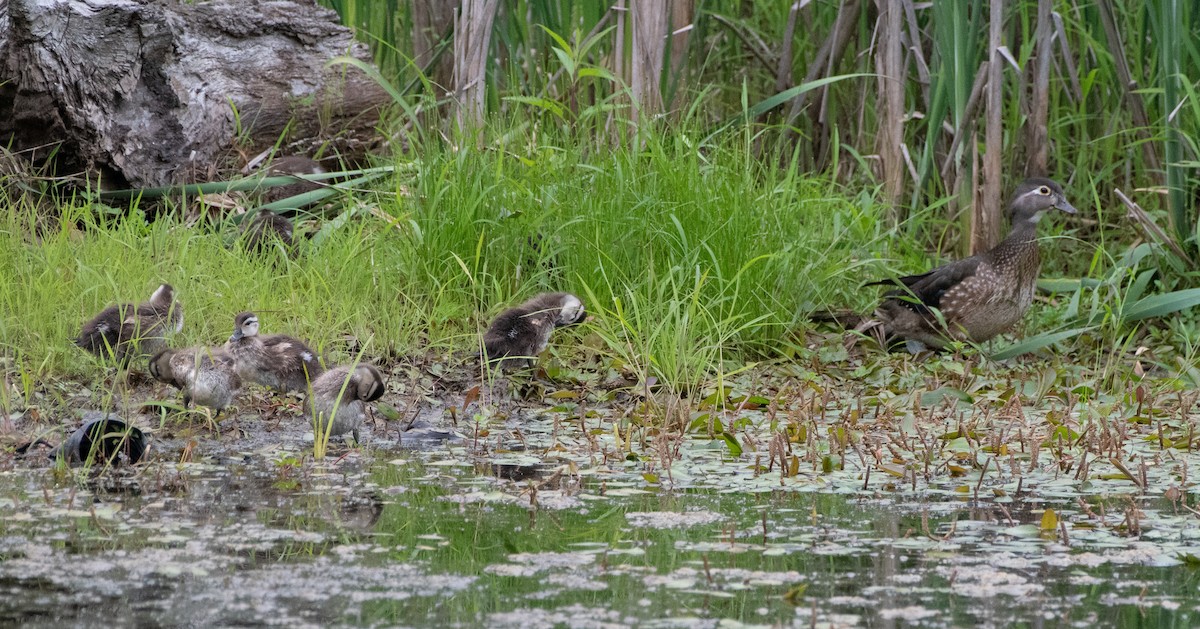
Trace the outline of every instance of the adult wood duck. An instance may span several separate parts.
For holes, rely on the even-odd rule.
[[[528,365],[532,365],[537,356],[547,347],[550,334],[556,328],[582,323],[587,314],[582,302],[577,296],[567,293],[542,293],[518,306],[508,309],[497,316],[484,334],[485,361],[495,361],[503,359],[524,360]]]
[[[1006,239],[989,251],[943,265],[925,273],[872,283],[876,285],[897,284],[900,288],[888,292],[875,313],[875,319],[863,322],[854,329],[861,332],[869,331],[889,340],[904,340],[910,352],[916,352],[926,348],[940,349],[950,341],[983,342],[1007,330],[1019,321],[1032,303],[1040,268],[1040,257],[1035,226],[1047,210],[1056,208],[1071,215],[1077,211],[1066,199],[1059,184],[1049,179],[1031,178],[1018,185],[1010,204],[1012,228]],[[932,309],[940,311],[941,321]]]
[[[223,348],[234,357],[236,372],[245,381],[252,382],[284,392],[307,390],[309,382],[318,377],[323,371],[316,353],[301,340],[285,335],[259,336],[259,320],[253,312],[242,312],[235,317],[235,330]]]
[[[359,428],[366,416],[365,403],[377,400],[385,393],[386,387],[382,375],[373,365],[360,364],[352,369],[346,366],[331,368],[312,382],[312,395],[307,404],[308,415],[321,427],[328,425],[328,433],[330,437],[351,433],[355,442],[359,441]]]
[[[150,359],[149,368],[151,376],[183,391],[184,408],[188,408],[192,402],[215,410],[217,417],[232,401],[234,396],[241,387],[241,378],[236,374],[234,357],[220,348],[199,347],[180,350],[164,350]]]
[[[168,284],[161,284],[148,301],[136,306],[132,304],[111,304],[83,326],[81,333],[74,341],[76,345],[100,357],[111,357],[124,367],[132,357],[152,355],[166,348],[166,333],[181,331],[183,323],[183,307],[175,299],[174,289]]]

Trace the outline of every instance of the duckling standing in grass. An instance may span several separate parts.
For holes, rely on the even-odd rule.
[[[132,304],[117,304],[109,306],[84,325],[80,334],[74,341],[76,345],[102,358],[112,356],[121,367],[127,365],[129,360],[137,356],[153,355],[166,348],[166,333],[181,331],[183,323],[183,306],[175,300],[175,290],[168,284],[161,284],[148,301],[136,306]]]
[[[577,324],[586,318],[586,311],[580,298],[568,293],[542,293],[520,305],[505,311],[497,316],[484,334],[484,359],[490,363],[503,360],[516,361],[524,360],[526,365],[533,366],[538,354],[546,349],[551,332],[556,328]]]
[[[1036,226],[1042,215],[1054,208],[1073,215],[1077,211],[1066,199],[1060,184],[1048,179],[1031,177],[1017,187],[1010,205],[1012,226],[1009,236],[992,250],[940,266],[928,272],[873,284],[895,284],[900,287],[888,292],[872,319],[864,321],[854,328],[859,332],[870,331],[881,339],[904,339],[909,350],[914,353],[928,347],[941,350],[949,341],[983,342],[1009,329],[1021,319],[1033,301],[1040,265]],[[934,308],[940,310],[940,320],[933,312]]]
[[[235,317],[235,331],[223,348],[233,356],[238,374],[244,381],[252,382],[284,392],[295,391],[306,391],[310,381],[318,377],[323,371],[316,353],[301,340],[285,335],[259,336],[259,320],[253,312],[243,312]]]
[[[312,382],[312,395],[307,405],[307,413],[317,427],[322,429],[328,424],[328,434],[331,437],[351,432],[355,442],[359,441],[359,429],[366,415],[365,403],[377,400],[385,393],[386,387],[382,375],[373,365],[360,364],[352,369],[348,366],[336,367],[325,372]]]
[[[243,243],[246,250],[260,253],[269,250],[276,239],[290,255],[294,252],[293,226],[290,220],[269,209],[263,208],[243,222],[242,230],[243,234]]]
[[[149,370],[152,377],[182,390],[185,410],[193,402],[215,410],[218,418],[223,409],[229,406],[241,385],[241,379],[235,371],[234,357],[220,348],[201,348],[178,350],[164,350],[150,359]]]

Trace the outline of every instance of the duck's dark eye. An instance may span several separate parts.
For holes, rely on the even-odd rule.
[[[1051,191],[1050,190],[1047,186],[1043,186],[1038,189],[1038,193],[1045,196],[1049,195]]]

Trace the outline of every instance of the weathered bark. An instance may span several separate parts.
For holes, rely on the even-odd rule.
[[[1028,152],[1025,173],[1026,177],[1043,177],[1047,174],[1049,154],[1048,128],[1051,59],[1052,53],[1052,0],[1039,0],[1038,5],[1035,31],[1036,51],[1036,59],[1033,65],[1033,79],[1031,83],[1032,96],[1029,116],[1026,123],[1027,147]]]
[[[462,0],[460,11],[456,17],[454,47],[454,80],[457,103],[457,119],[460,129],[476,129],[482,126],[486,109],[485,97],[487,56],[492,31],[499,0]]]
[[[989,42],[988,46],[989,56],[986,101],[986,115],[982,179],[983,183],[981,193],[975,195],[973,206],[970,252],[974,254],[990,249],[999,243],[1001,232],[1002,184],[1001,186],[1003,145],[1002,128],[1002,75],[1003,64],[1000,56],[1001,52],[1004,5],[1004,0],[990,0]],[[980,190],[979,186],[972,186],[972,190]]]
[[[673,94],[671,106],[672,110],[679,110],[685,103],[685,67],[690,38],[690,33],[695,17],[695,0],[672,0],[670,4],[670,21],[671,25],[670,44],[670,73],[668,79]]]
[[[412,35],[414,52],[413,57],[415,65],[419,68],[426,68],[434,59],[434,52],[442,37],[453,24],[455,10],[459,4],[457,0],[412,0]],[[440,99],[451,87],[453,65],[444,58],[428,69],[427,77],[438,92],[435,96]]]
[[[663,101],[661,83],[665,49],[670,13],[670,4],[663,2],[631,2],[632,29],[631,90],[635,105],[634,116],[638,123],[663,111]]]
[[[881,167],[885,199],[893,205],[898,204],[903,190],[905,170],[901,148],[903,142],[904,108],[904,73],[901,40],[903,25],[902,7],[899,0],[875,0],[879,11],[876,65],[879,112],[879,129],[876,140]]]
[[[379,108],[389,100],[381,88],[361,72],[341,66],[325,67],[329,59],[348,54],[369,62],[369,50],[353,40],[351,31],[337,24],[337,14],[308,0],[268,0],[250,3],[232,0],[192,3],[167,0],[0,0],[0,140],[21,149],[39,148],[42,157],[56,151],[58,170],[100,172],[105,186],[155,186],[191,182],[214,170],[214,164],[227,158],[236,136],[241,149],[256,152],[277,143],[284,134],[288,152],[305,153],[323,145],[350,158],[360,156],[375,142]]]

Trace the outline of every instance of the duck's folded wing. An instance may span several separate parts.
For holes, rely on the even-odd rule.
[[[908,308],[925,315],[933,308],[945,310],[948,304],[944,300],[948,294],[953,295],[970,286],[975,287],[977,282],[973,280],[981,271],[981,261],[976,256],[946,264],[923,274],[907,276],[895,279],[895,283],[904,287],[888,292],[887,298],[903,304]]]

